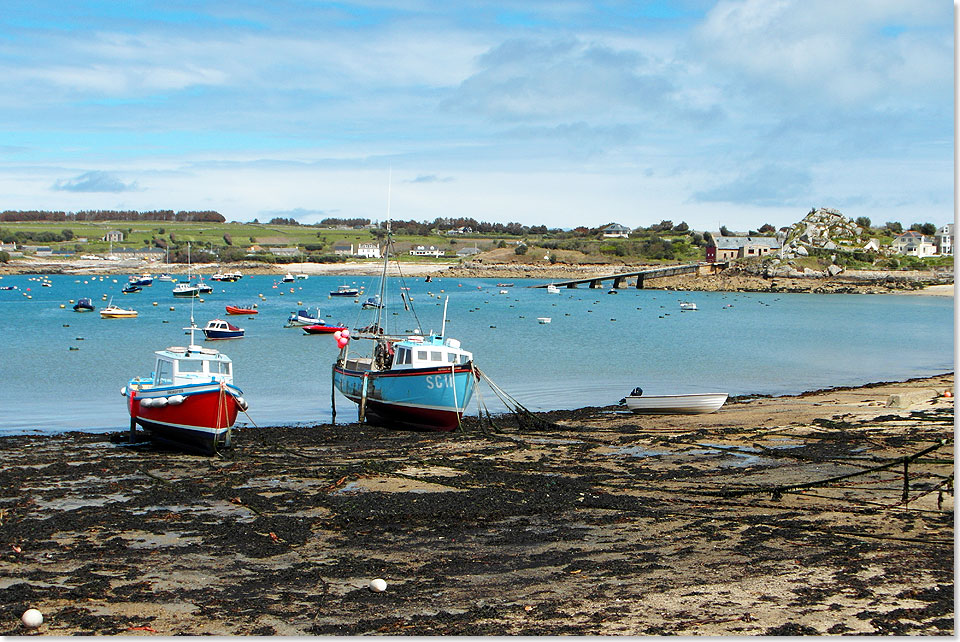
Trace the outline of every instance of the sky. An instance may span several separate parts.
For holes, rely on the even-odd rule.
[[[327,217],[418,220],[452,217],[568,228],[616,222],[631,227],[685,221],[694,229],[747,231],[768,223],[778,227],[796,222],[814,207],[833,207],[851,218],[866,216],[874,223],[953,222],[954,5],[944,0],[639,0],[463,1],[165,0],[4,0],[0,17],[0,210],[215,210],[234,221],[291,217],[308,224]]]

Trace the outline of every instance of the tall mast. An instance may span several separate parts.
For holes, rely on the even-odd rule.
[[[381,323],[385,315],[386,297],[386,287],[389,256],[389,252],[391,241],[391,227],[390,214],[392,179],[392,169],[391,167],[388,180],[387,208],[387,218],[386,225],[387,232],[386,241],[384,247],[384,260],[378,296],[379,298],[375,325],[380,328],[386,333],[386,330]]]

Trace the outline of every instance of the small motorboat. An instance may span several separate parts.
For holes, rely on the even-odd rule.
[[[202,277],[200,281],[196,286],[200,294],[208,294],[213,292],[212,286],[203,282]]]
[[[295,281],[296,279],[293,274],[289,273],[288,273],[282,277],[281,281],[284,283],[290,283]]]
[[[383,307],[379,295],[375,295],[366,299],[362,304],[362,309],[375,309]]]
[[[639,388],[634,390],[632,394],[625,397],[623,401],[632,412],[639,414],[703,414],[715,412],[725,403],[729,393],[702,393],[671,395],[643,395]]]
[[[556,286],[552,284],[549,284],[546,289],[548,293],[554,294],[558,294],[560,293],[560,289]]]
[[[73,307],[74,312],[85,312],[94,311],[95,307],[92,303],[91,298],[80,298]]]
[[[232,315],[254,315],[258,314],[257,306],[254,304],[251,306],[242,306],[226,305],[225,308],[226,313]]]
[[[539,324],[547,324],[551,323],[552,318],[548,317],[538,317],[537,320]]]
[[[166,273],[164,273],[155,278],[157,279],[155,280],[161,281],[172,282],[174,281],[174,277]]]
[[[345,330],[347,327],[340,325],[328,325],[324,323],[309,325],[301,327],[306,334],[331,334],[335,332]]]
[[[514,283],[496,283],[497,287],[513,287],[514,285]]]
[[[130,276],[128,279],[129,283],[136,286],[143,287],[151,286],[153,282],[154,278],[151,274],[143,274],[139,276]]]
[[[207,340],[222,340],[243,338],[245,330],[221,319],[214,319],[209,321],[202,330]]]
[[[323,322],[319,315],[319,309],[315,315],[305,309],[301,309],[292,313],[291,313],[287,320],[287,325],[284,327],[301,327],[311,325],[318,325],[323,323]]]
[[[679,303],[681,311],[695,311],[698,309],[696,303],[687,301],[683,301]]]
[[[122,293],[126,294],[130,293],[134,293],[142,291],[142,287],[138,285],[131,283],[126,284],[121,290]]]
[[[611,289],[606,293],[615,295],[619,293],[618,292],[616,289]]]
[[[360,291],[356,288],[348,285],[342,285],[338,286],[337,290],[329,292],[331,296],[344,296],[355,297],[360,295]]]
[[[131,309],[125,309],[115,305],[111,301],[108,306],[100,311],[101,318],[134,318],[138,316],[138,311]]]

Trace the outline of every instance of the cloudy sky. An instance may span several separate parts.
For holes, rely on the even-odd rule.
[[[819,205],[882,222],[953,221],[953,4],[942,0],[511,1],[353,0],[210,0],[4,0],[0,20],[0,210],[162,209],[219,211],[231,221],[293,216],[306,224],[328,216],[385,219],[389,202],[392,218],[428,220],[444,215],[562,227],[617,222],[633,227],[683,219],[696,229],[754,229],[765,222],[785,226]]]

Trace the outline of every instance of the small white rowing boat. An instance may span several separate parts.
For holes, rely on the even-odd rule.
[[[701,394],[655,395],[627,396],[624,400],[628,408],[635,413],[642,414],[702,414],[716,412],[725,402],[729,393],[702,393]]]

